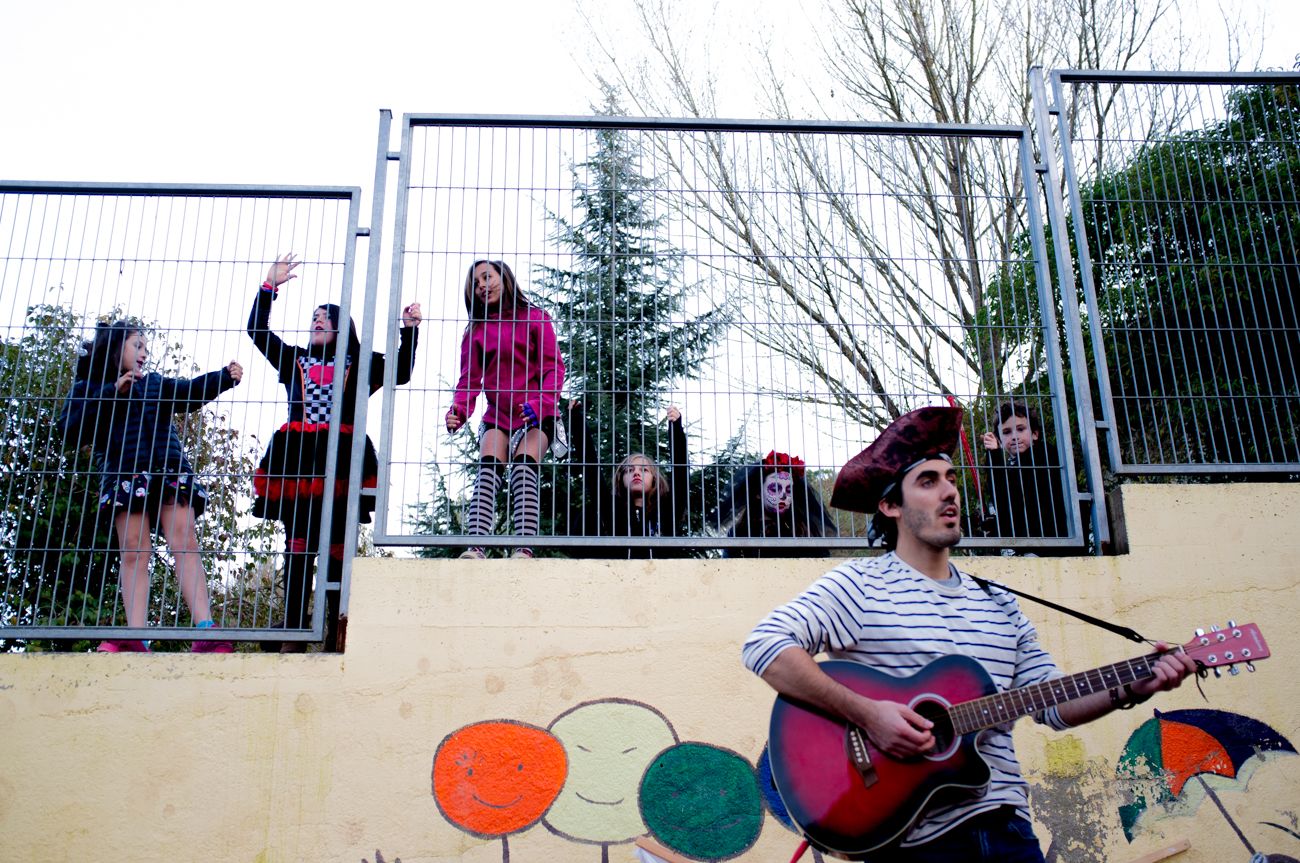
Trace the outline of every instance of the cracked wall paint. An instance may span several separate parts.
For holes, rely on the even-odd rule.
[[[1097,839],[1116,827],[1117,792],[1113,778],[1113,764],[1105,758],[1090,757],[1082,740],[1076,735],[1067,733],[1047,741],[1044,768],[1027,775],[1030,787],[1030,801],[1035,818],[1051,839],[1045,855],[1049,861],[1070,861],[1074,863],[1105,863],[1107,855]]]

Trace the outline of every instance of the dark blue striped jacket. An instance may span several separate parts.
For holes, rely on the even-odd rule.
[[[135,383],[129,393],[117,394],[114,381],[97,385],[81,379],[75,382],[59,417],[59,426],[69,447],[92,447],[102,482],[109,484],[119,477],[128,477],[143,471],[176,473],[193,471],[172,423],[173,415],[194,411],[236,385],[229,372],[225,368],[188,380],[166,377],[152,372]]]

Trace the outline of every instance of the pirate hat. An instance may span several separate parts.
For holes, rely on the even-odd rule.
[[[906,413],[889,425],[871,445],[850,460],[838,474],[830,503],[832,507],[857,512],[872,513],[891,485],[900,480],[905,473],[921,461],[937,457],[949,458],[959,439],[963,409],[956,407],[926,407]]]

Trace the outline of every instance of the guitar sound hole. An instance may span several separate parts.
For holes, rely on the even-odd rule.
[[[938,754],[946,752],[952,744],[954,737],[954,731],[950,715],[945,705],[933,700],[923,700],[913,705],[913,710],[933,723],[931,732],[935,739],[935,746],[930,754]]]

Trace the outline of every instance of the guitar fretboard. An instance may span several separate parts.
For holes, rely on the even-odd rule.
[[[955,734],[959,736],[1009,722],[1053,706],[1154,676],[1152,667],[1162,654],[1155,653],[1095,669],[1049,680],[1028,686],[958,704],[949,709]]]

